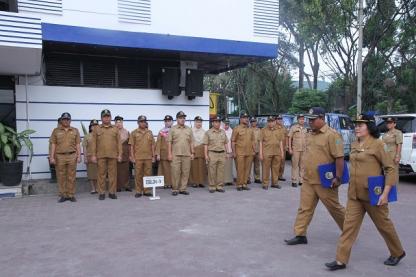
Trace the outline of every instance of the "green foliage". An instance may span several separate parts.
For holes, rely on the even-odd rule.
[[[18,133],[13,129],[0,123],[0,148],[2,152],[3,160],[11,162],[17,160],[17,156],[20,152],[22,148],[22,144],[26,145],[26,146],[30,153],[29,158],[29,166],[32,160],[33,152],[33,145],[30,139],[31,134],[35,133],[35,131],[30,129],[25,130],[19,133]]]
[[[85,137],[88,133],[89,133],[84,124],[81,122],[82,130]]]
[[[300,113],[304,113],[308,112],[311,107],[322,107],[326,109],[327,107],[327,93],[316,90],[310,89],[304,89],[295,93],[293,99],[291,108],[289,110],[290,113],[294,113],[295,114]]]

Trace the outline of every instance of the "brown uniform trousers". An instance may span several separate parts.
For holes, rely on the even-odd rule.
[[[129,143],[131,146],[135,160],[135,189],[136,193],[143,193],[151,192],[149,188],[144,189],[143,182],[143,176],[152,176],[152,164],[154,141],[153,135],[150,130],[137,128],[131,134],[129,139]]]
[[[298,124],[291,126],[289,131],[288,138],[291,142],[293,152],[291,162],[292,160],[292,174],[291,178],[293,183],[303,183],[304,169],[304,152],[306,149],[306,129]]]
[[[59,191],[59,196],[64,197],[74,197],[75,193],[76,172],[77,162],[77,153],[67,154],[59,154],[59,152],[56,156],[56,169],[57,179]]]
[[[129,151],[130,147],[128,143],[128,138],[126,141],[122,143],[122,161],[117,163],[117,189],[119,190],[124,189],[129,187],[130,173]]]
[[[286,147],[288,131],[287,130],[284,126],[279,126],[278,124],[277,128],[281,131],[284,138],[283,143],[284,151],[281,164],[280,163],[279,174],[279,178],[283,178],[285,168],[286,154]]]
[[[386,187],[394,185],[396,180],[395,171],[395,167],[390,155],[384,149],[384,144],[378,139],[368,138],[362,147],[355,141],[351,146],[351,150],[350,159],[351,163],[350,178],[350,183],[348,191],[348,199],[343,230],[338,242],[336,259],[341,262],[346,264],[349,260],[352,247],[357,237],[365,214],[367,213],[373,222],[386,243],[391,256],[397,257],[401,256],[404,252],[399,238],[394,226],[389,217],[389,210],[388,205],[378,206],[371,206],[369,202],[367,181],[369,176],[378,176],[384,168],[385,182]]]
[[[194,184],[203,184],[205,183],[206,175],[207,175],[206,162],[204,156],[204,145],[199,145],[194,148],[195,153],[194,158],[191,162],[191,168],[190,172],[189,183]]]
[[[221,129],[217,130],[214,128],[212,128],[206,132],[204,136],[203,143],[207,146],[209,160],[208,165],[208,171],[209,189],[212,190],[219,189],[223,189],[224,181],[224,176],[226,153],[226,149],[225,145],[229,142],[225,131]]]
[[[339,203],[338,188],[328,189],[322,187],[317,169],[319,165],[334,162],[336,158],[340,158],[344,156],[343,144],[341,136],[334,130],[325,124],[319,131],[308,135],[305,160],[309,161],[305,165],[305,178],[303,186],[301,188],[300,202],[294,227],[295,236],[305,236],[309,224],[312,219],[314,212],[319,200],[322,202],[341,230],[342,230],[345,216],[345,208]]]
[[[164,184],[165,182],[164,188],[168,188],[172,186],[171,167],[171,163],[168,159],[168,143],[167,139],[169,134],[168,129],[163,129],[159,131],[157,139],[156,146],[155,154],[159,156],[160,156],[160,158],[158,170],[158,175],[160,176],[164,176]]]
[[[397,129],[394,129],[384,134],[382,138],[383,142],[386,144],[387,152],[390,156],[393,161],[395,160],[397,152],[397,145],[402,144],[403,144],[403,135],[401,131]],[[395,184],[398,185],[399,181],[399,165],[395,163],[394,163],[396,180]]]
[[[173,159],[171,163],[172,183],[172,191],[176,192],[179,191],[186,191],[189,178],[191,163],[191,152],[190,145],[194,142],[193,134],[191,128],[184,126],[174,125],[169,133],[168,142],[172,144],[172,151]]]
[[[97,157],[97,168],[98,172],[97,181],[97,189],[99,194],[104,194],[106,191],[106,178],[108,177],[109,186],[108,187],[108,192],[115,195],[117,187],[117,161],[118,157],[122,152],[122,146],[118,129],[113,125],[106,126],[102,124],[93,130],[91,142],[91,153]]]
[[[247,187],[247,180],[249,179],[251,167],[253,156],[253,144],[255,140],[253,130],[242,124],[234,128],[232,136],[232,142],[235,143],[235,153],[236,157],[235,159],[237,174],[237,188]]]
[[[279,131],[275,128],[264,127],[261,131],[259,138],[262,146],[263,160],[263,174],[262,172],[263,180],[263,187],[268,187],[270,180],[270,172],[272,177],[272,184],[277,186],[279,175],[280,165],[282,161],[282,157],[280,147],[283,137]]]
[[[71,127],[66,130],[62,127],[58,127],[53,130],[50,140],[51,143],[56,145],[55,148],[56,171],[57,179],[58,184],[59,196],[69,198],[74,197],[75,191],[76,174],[77,160],[77,147],[80,143],[80,135],[78,129]]]
[[[253,163],[254,179],[256,180],[260,180],[261,178],[260,174],[261,170],[261,164],[259,156],[259,147],[260,129],[260,128],[255,127],[257,128],[253,128],[254,137],[255,149],[255,153],[253,156],[253,160],[252,165]],[[249,178],[250,180],[250,175]]]

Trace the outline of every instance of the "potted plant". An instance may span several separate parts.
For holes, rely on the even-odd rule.
[[[22,178],[23,168],[23,161],[17,159],[18,155],[21,150],[23,145],[25,145],[29,151],[28,169],[30,168],[33,152],[33,145],[29,137],[32,134],[36,131],[29,129],[25,130],[19,133],[17,133],[14,129],[4,125],[5,124],[0,123],[0,148],[3,160],[0,164],[0,178],[3,184],[7,186],[15,186],[20,184]]]

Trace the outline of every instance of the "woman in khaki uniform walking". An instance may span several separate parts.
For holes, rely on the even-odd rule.
[[[395,166],[396,182],[395,184],[398,184],[399,178],[399,165],[401,157],[401,152],[403,141],[403,135],[401,131],[397,129],[396,128],[396,122],[395,118],[390,117],[386,119],[386,124],[388,131],[383,135],[382,139],[385,144],[386,144],[387,150],[388,153],[393,161]]]
[[[338,241],[336,260],[330,263],[325,264],[329,270],[335,270],[344,269],[349,260],[352,247],[357,237],[365,214],[368,213],[375,226],[385,241],[390,252],[390,257],[384,261],[384,265],[396,266],[405,255],[400,240],[393,224],[389,217],[388,199],[388,195],[391,189],[395,184],[394,164],[387,152],[386,152],[384,143],[378,139],[380,135],[375,123],[374,117],[366,115],[360,115],[356,121],[356,125],[355,132],[358,140],[351,145],[350,162],[350,182],[348,192],[348,199],[344,224],[342,233]],[[385,186],[380,196],[377,206],[370,205],[368,187],[368,177],[381,175],[384,171],[385,178]]]

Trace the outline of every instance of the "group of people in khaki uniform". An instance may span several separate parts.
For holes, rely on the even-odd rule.
[[[116,118],[116,125],[111,125],[111,111],[103,110],[101,114],[102,125],[95,120],[91,121],[88,135],[84,139],[83,146],[88,175],[94,190],[98,192],[100,200],[104,200],[106,191],[111,199],[116,199],[118,169],[124,170],[117,164],[123,162],[123,151],[128,151],[129,160],[135,165],[135,197],[151,194],[143,188],[143,176],[152,176],[152,162],[159,161],[159,175],[165,176],[165,188],[172,188],[172,195],[184,194],[189,195],[187,189],[188,183],[198,187],[203,186],[207,174],[209,192],[225,192],[223,185],[234,182],[231,171],[233,158],[237,173],[236,190],[249,190],[250,176],[255,156],[262,164],[261,184],[264,190],[270,187],[281,188],[278,182],[281,177],[286,149],[292,156],[292,186],[301,185],[299,206],[293,229],[295,237],[285,240],[287,245],[307,244],[307,230],[313,217],[316,206],[320,200],[331,215],[341,232],[337,245],[335,261],[325,264],[329,270],[345,269],[349,260],[352,247],[357,237],[365,214],[368,213],[387,245],[390,255],[384,265],[396,266],[406,255],[394,226],[389,217],[388,196],[393,186],[398,184],[398,166],[400,159],[402,140],[402,133],[397,129],[394,117],[386,119],[388,132],[384,134],[382,140],[378,139],[380,135],[373,116],[361,115],[355,120],[357,141],[352,144],[350,156],[350,177],[346,209],[340,204],[338,192],[344,168],[344,150],[342,136],[325,123],[325,109],[316,106],[306,114],[298,115],[297,122],[288,132],[284,127],[280,116],[267,118],[267,126],[258,130],[255,125],[249,126],[249,115],[243,111],[240,115],[240,124],[232,130],[229,126],[229,121],[225,120],[223,129],[219,117],[212,119],[212,128],[206,131],[202,128],[202,118],[198,116],[194,119],[195,125],[192,129],[185,125],[186,115],[182,110],[176,114],[176,125],[172,126],[173,118],[168,115],[164,117],[165,127],[160,130],[155,143],[152,132],[148,128],[146,116],[138,116],[138,128],[128,135],[128,148],[122,146],[127,141],[121,124],[117,124],[122,118]],[[54,129],[50,138],[50,162],[56,165],[59,188],[59,202],[75,201],[75,182],[76,164],[81,161],[80,137],[78,130],[70,126],[71,116],[68,112],[61,115],[60,125]],[[385,184],[376,207],[369,204],[368,177],[381,175],[385,177]],[[335,163],[335,174],[331,180],[331,187],[325,189],[322,185],[318,170],[319,165]],[[304,124],[305,117],[309,119],[310,132],[306,130]],[[255,171],[254,176],[256,181],[260,180]],[[106,189],[106,179],[109,185]]]
[[[312,132],[308,133],[306,142],[303,184],[301,189],[300,202],[294,226],[295,238],[285,240],[287,245],[308,244],[306,233],[311,221],[317,204],[320,199],[341,231],[336,250],[336,259],[324,265],[331,271],[345,269],[350,257],[352,247],[357,237],[365,214],[368,213],[384,240],[390,252],[390,256],[384,261],[385,265],[396,266],[406,255],[394,226],[389,217],[388,196],[393,186],[398,184],[398,165],[400,158],[396,152],[401,146],[402,141],[399,137],[400,133],[394,130],[395,122],[392,118],[387,119],[389,132],[384,135],[383,140],[378,139],[380,135],[373,116],[361,115],[355,120],[356,126],[355,130],[357,141],[352,143],[350,157],[350,176],[346,209],[339,203],[338,188],[341,184],[344,166],[343,141],[339,134],[325,123],[325,113],[324,109],[317,107],[311,109],[307,115]],[[376,206],[372,206],[369,201],[368,178],[372,176],[378,176],[383,174],[385,178],[385,183]],[[322,164],[335,163],[336,170],[332,180],[330,188],[323,188],[317,168]]]

